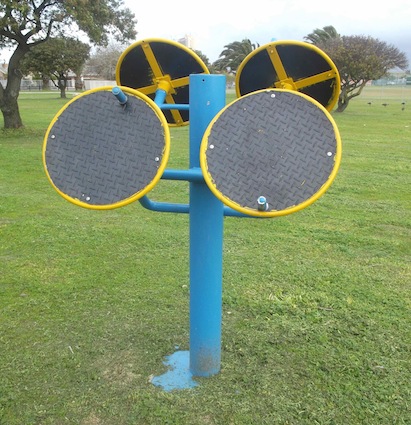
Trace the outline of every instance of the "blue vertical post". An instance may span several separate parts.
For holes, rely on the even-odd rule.
[[[223,231],[224,206],[212,193],[203,181],[190,183],[190,317],[190,371],[193,376],[209,376],[220,372],[221,354],[222,291]],[[221,75],[196,74],[190,76],[190,169],[200,168],[199,149],[204,132],[212,119],[225,105],[226,79]]]

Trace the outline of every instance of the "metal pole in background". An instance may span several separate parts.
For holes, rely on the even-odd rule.
[[[220,372],[221,354],[222,289],[223,227],[224,210],[222,202],[215,197],[204,181],[190,183],[190,205],[189,209],[190,219],[190,371],[193,376],[209,376]],[[199,153],[202,137],[209,123],[225,105],[226,89],[226,78],[221,75],[196,74],[190,76],[190,169],[200,168],[200,160]]]

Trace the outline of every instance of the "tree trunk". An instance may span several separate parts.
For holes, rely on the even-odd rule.
[[[0,85],[0,108],[3,114],[4,122],[4,129],[14,129],[22,127],[23,125],[19,110],[18,101],[22,76],[21,72],[19,68],[20,61],[28,50],[25,45],[24,47],[17,47],[10,60],[8,70],[8,75],[6,88]]]
[[[43,75],[42,78],[42,90],[44,91],[49,90],[50,86],[49,88],[50,79],[49,76],[45,75]]]
[[[338,100],[338,102],[336,112],[342,112],[347,108],[349,103],[349,99],[347,91],[345,87],[344,86],[341,90]]]
[[[342,100],[339,98],[337,107],[336,112],[342,112],[348,107],[349,101],[348,99],[344,100]]]
[[[4,122],[4,129],[16,129],[22,127],[23,123],[20,114],[17,99],[17,97],[11,96],[6,95],[4,105],[0,108],[3,114]]]
[[[58,87],[60,91],[60,97],[65,99],[66,97],[66,96],[67,78],[63,75],[60,75],[58,81]]]
[[[368,80],[361,80],[357,81],[354,81],[350,84],[342,85],[340,94],[338,100],[338,104],[336,112],[343,112],[348,106],[349,102],[351,99],[360,95]]]
[[[82,79],[80,75],[76,75],[75,82],[75,90],[78,90],[79,91],[83,89],[83,83]]]

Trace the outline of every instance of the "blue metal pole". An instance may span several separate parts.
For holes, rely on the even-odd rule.
[[[223,220],[224,216],[223,203],[215,197],[204,182],[191,181],[190,186],[190,371],[193,376],[209,376],[220,372],[221,354],[222,289]],[[199,149],[204,132],[212,119],[225,105],[225,76],[219,75],[197,74],[190,76],[190,169],[198,169],[200,166]]]
[[[155,95],[154,101],[160,108],[164,103],[165,99],[167,95],[167,93],[165,90],[161,89],[157,89]]]

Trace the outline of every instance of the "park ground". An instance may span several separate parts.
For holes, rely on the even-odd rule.
[[[288,216],[265,220],[225,218],[224,240],[222,373],[209,378],[197,378],[197,388],[168,392],[151,384],[151,378],[164,372],[163,358],[177,350],[188,350],[188,316],[188,216],[156,213],[143,209],[138,202],[119,209],[104,212],[82,209],[65,201],[51,187],[44,172],[41,157],[43,137],[54,114],[66,103],[55,93],[21,93],[20,104],[25,128],[18,131],[0,131],[0,425],[55,425],[66,424],[101,425],[151,424],[287,425],[405,425],[411,423],[411,323],[410,319],[411,247],[411,86],[368,87],[342,114],[333,113],[343,140],[343,159],[337,178],[324,196],[305,210]],[[172,129],[170,168],[187,168],[188,127]],[[188,186],[184,182],[161,181],[149,196],[158,201],[187,202]]]

